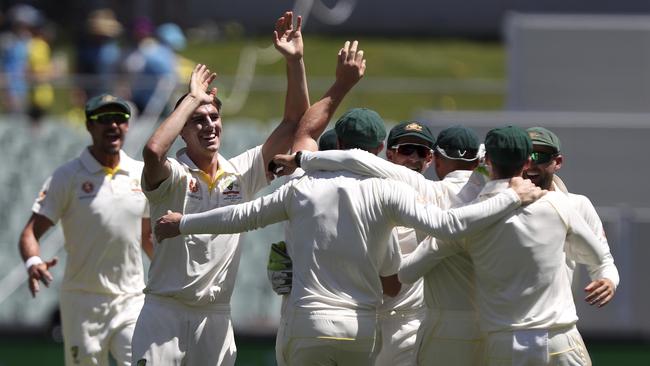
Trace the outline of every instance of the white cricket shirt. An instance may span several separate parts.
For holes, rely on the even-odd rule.
[[[33,212],[45,216],[55,224],[60,220],[62,224],[67,258],[64,277],[61,289],[115,295],[143,292],[144,285],[141,243],[141,222],[143,217],[148,217],[147,201],[142,192],[140,180],[144,163],[131,158],[120,150],[120,165],[114,170],[104,167],[96,160],[86,147],[79,157],[59,167],[45,183],[32,208]]]
[[[539,200],[527,206],[518,209],[506,216],[503,220],[475,235],[471,235],[458,242],[469,253],[473,262],[476,275],[477,298],[482,330],[487,332],[529,329],[547,329],[575,324],[577,317],[565,261],[565,241],[572,240],[572,257],[583,264],[602,265],[605,254],[598,239],[580,216],[561,193],[550,192]],[[501,192],[508,187],[508,180],[495,180],[487,183],[476,201],[485,200]],[[436,242],[442,255],[450,253],[459,248],[452,243]]]
[[[240,258],[239,234],[214,235],[205,234],[201,235],[185,235],[165,240],[161,243],[154,242],[154,252],[145,293],[169,297],[191,306],[226,305],[230,302]],[[265,173],[261,145],[228,160],[218,155],[219,169],[214,182],[192,162],[182,148],[177,154],[177,159],[170,159],[171,175],[155,189],[144,193],[150,201],[152,221],[166,214],[168,210],[185,214],[207,211],[214,208],[241,203],[252,199],[255,193],[268,184]]]

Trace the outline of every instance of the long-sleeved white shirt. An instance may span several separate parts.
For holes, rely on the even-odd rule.
[[[509,189],[490,200],[474,205],[448,211],[444,211],[435,206],[419,203],[416,192],[404,183],[390,180],[364,177],[348,172],[316,172],[286,183],[273,193],[247,203],[224,207],[202,213],[184,215],[179,226],[182,234],[208,233],[217,234],[242,232],[289,219],[289,229],[292,233],[293,286],[288,306],[312,311],[329,310],[353,313],[374,312],[381,299],[381,285],[378,277],[396,273],[398,268],[393,260],[395,252],[386,247],[392,228],[398,225],[412,227],[446,239],[478,232],[518,206],[520,202],[515,192]]]
[[[505,217],[502,221],[478,233],[455,242],[430,242],[417,248],[412,259],[416,264],[430,266],[434,259],[440,259],[464,250],[470,254],[476,273],[477,297],[482,329],[488,332],[521,329],[550,328],[575,324],[577,318],[565,262],[565,250],[569,251],[576,261],[591,265],[602,265],[606,256],[600,241],[562,194],[551,192],[533,204],[518,209]],[[507,187],[507,180],[496,180],[488,183],[479,196],[478,201],[486,200]],[[565,248],[566,241],[571,241],[571,249]],[[418,262],[417,257],[427,259]],[[400,278],[407,274],[400,272]]]

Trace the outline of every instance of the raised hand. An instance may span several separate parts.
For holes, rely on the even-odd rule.
[[[291,175],[296,170],[297,166],[295,159],[295,154],[278,154],[273,157],[272,161],[274,169],[273,169],[272,173],[277,176],[282,176]]]
[[[165,239],[174,237],[180,235],[180,222],[183,215],[177,212],[173,212],[168,210],[166,215],[159,218],[156,222],[154,229],[154,234],[158,242],[161,243]]]
[[[521,201],[522,205],[529,204],[536,201],[547,193],[547,191],[541,189],[534,184],[528,179],[524,179],[520,177],[513,177],[510,181],[510,186],[518,195]]]
[[[303,42],[301,32],[301,28],[302,20],[301,16],[297,16],[295,28],[293,24],[293,12],[288,11],[276,21],[273,41],[275,47],[285,58],[292,59],[299,59],[303,57]]]
[[[364,75],[366,67],[366,61],[364,58],[364,51],[358,48],[358,41],[354,40],[351,44],[350,41],[346,41],[342,49],[339,50],[337,67],[336,72],[336,82],[344,85],[350,87],[354,86]]]
[[[189,94],[203,104],[207,104],[212,103],[217,93],[217,88],[213,88],[208,91],[210,84],[216,77],[216,73],[211,73],[207,66],[202,64],[197,64],[192,73],[189,86]]]
[[[29,284],[29,288],[33,298],[40,290],[39,282],[43,282],[43,283],[47,288],[52,281],[54,279],[49,271],[50,268],[55,266],[58,262],[58,258],[54,257],[52,260],[43,262],[43,263],[32,265],[28,270]]]

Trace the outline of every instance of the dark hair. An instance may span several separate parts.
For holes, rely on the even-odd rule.
[[[213,102],[213,103],[217,108],[218,111],[221,112],[222,103],[220,99],[216,96],[215,95]],[[178,107],[181,103],[189,94],[190,93],[185,93],[178,99],[174,107],[174,110],[178,108]]]

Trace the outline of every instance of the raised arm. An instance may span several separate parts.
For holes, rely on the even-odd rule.
[[[147,142],[143,150],[143,154],[144,166],[143,173],[146,185],[145,189],[150,190],[157,188],[161,183],[170,176],[171,172],[170,164],[167,159],[167,153],[174,141],[180,133],[186,123],[197,108],[203,105],[212,103],[217,94],[217,89],[213,88],[208,92],[209,85],[215,79],[216,74],[211,72],[205,65],[197,64],[192,73],[189,86],[190,90],[188,94],[182,101],[178,107],[166,118],[156,130]]]
[[[275,48],[283,55],[286,61],[287,79],[287,91],[285,101],[285,107],[283,119],[267,139],[262,148],[265,167],[275,154],[286,153],[291,147],[293,138],[300,120],[310,104],[306,77],[305,66],[303,58],[304,50],[301,28],[302,18],[298,16],[294,27],[293,23],[294,17],[292,12],[286,12],[282,17],[278,18],[275,27],[273,40]]]
[[[345,96],[358,82],[363,77],[366,67],[366,62],[363,56],[363,50],[358,50],[358,41],[351,42],[346,41],[342,49],[339,50],[336,72],[336,79],[334,83],[320,100],[312,105],[305,113],[300,122],[294,136],[293,145],[291,150],[295,152],[302,150],[315,151],[318,149],[317,140],[324,130],[341,102]]]
[[[430,271],[444,258],[457,253],[461,250],[461,247],[450,243],[445,245],[440,246],[438,241],[429,236],[419,244],[417,248],[403,259],[398,274],[399,281],[406,284],[413,283]]]
[[[251,201],[242,204],[226,206],[196,214],[182,214],[174,212],[169,212],[157,220],[154,230],[158,243],[165,239],[183,234],[220,234],[239,233],[252,230],[289,219],[284,202],[287,198],[289,184],[285,184],[272,193]]]

